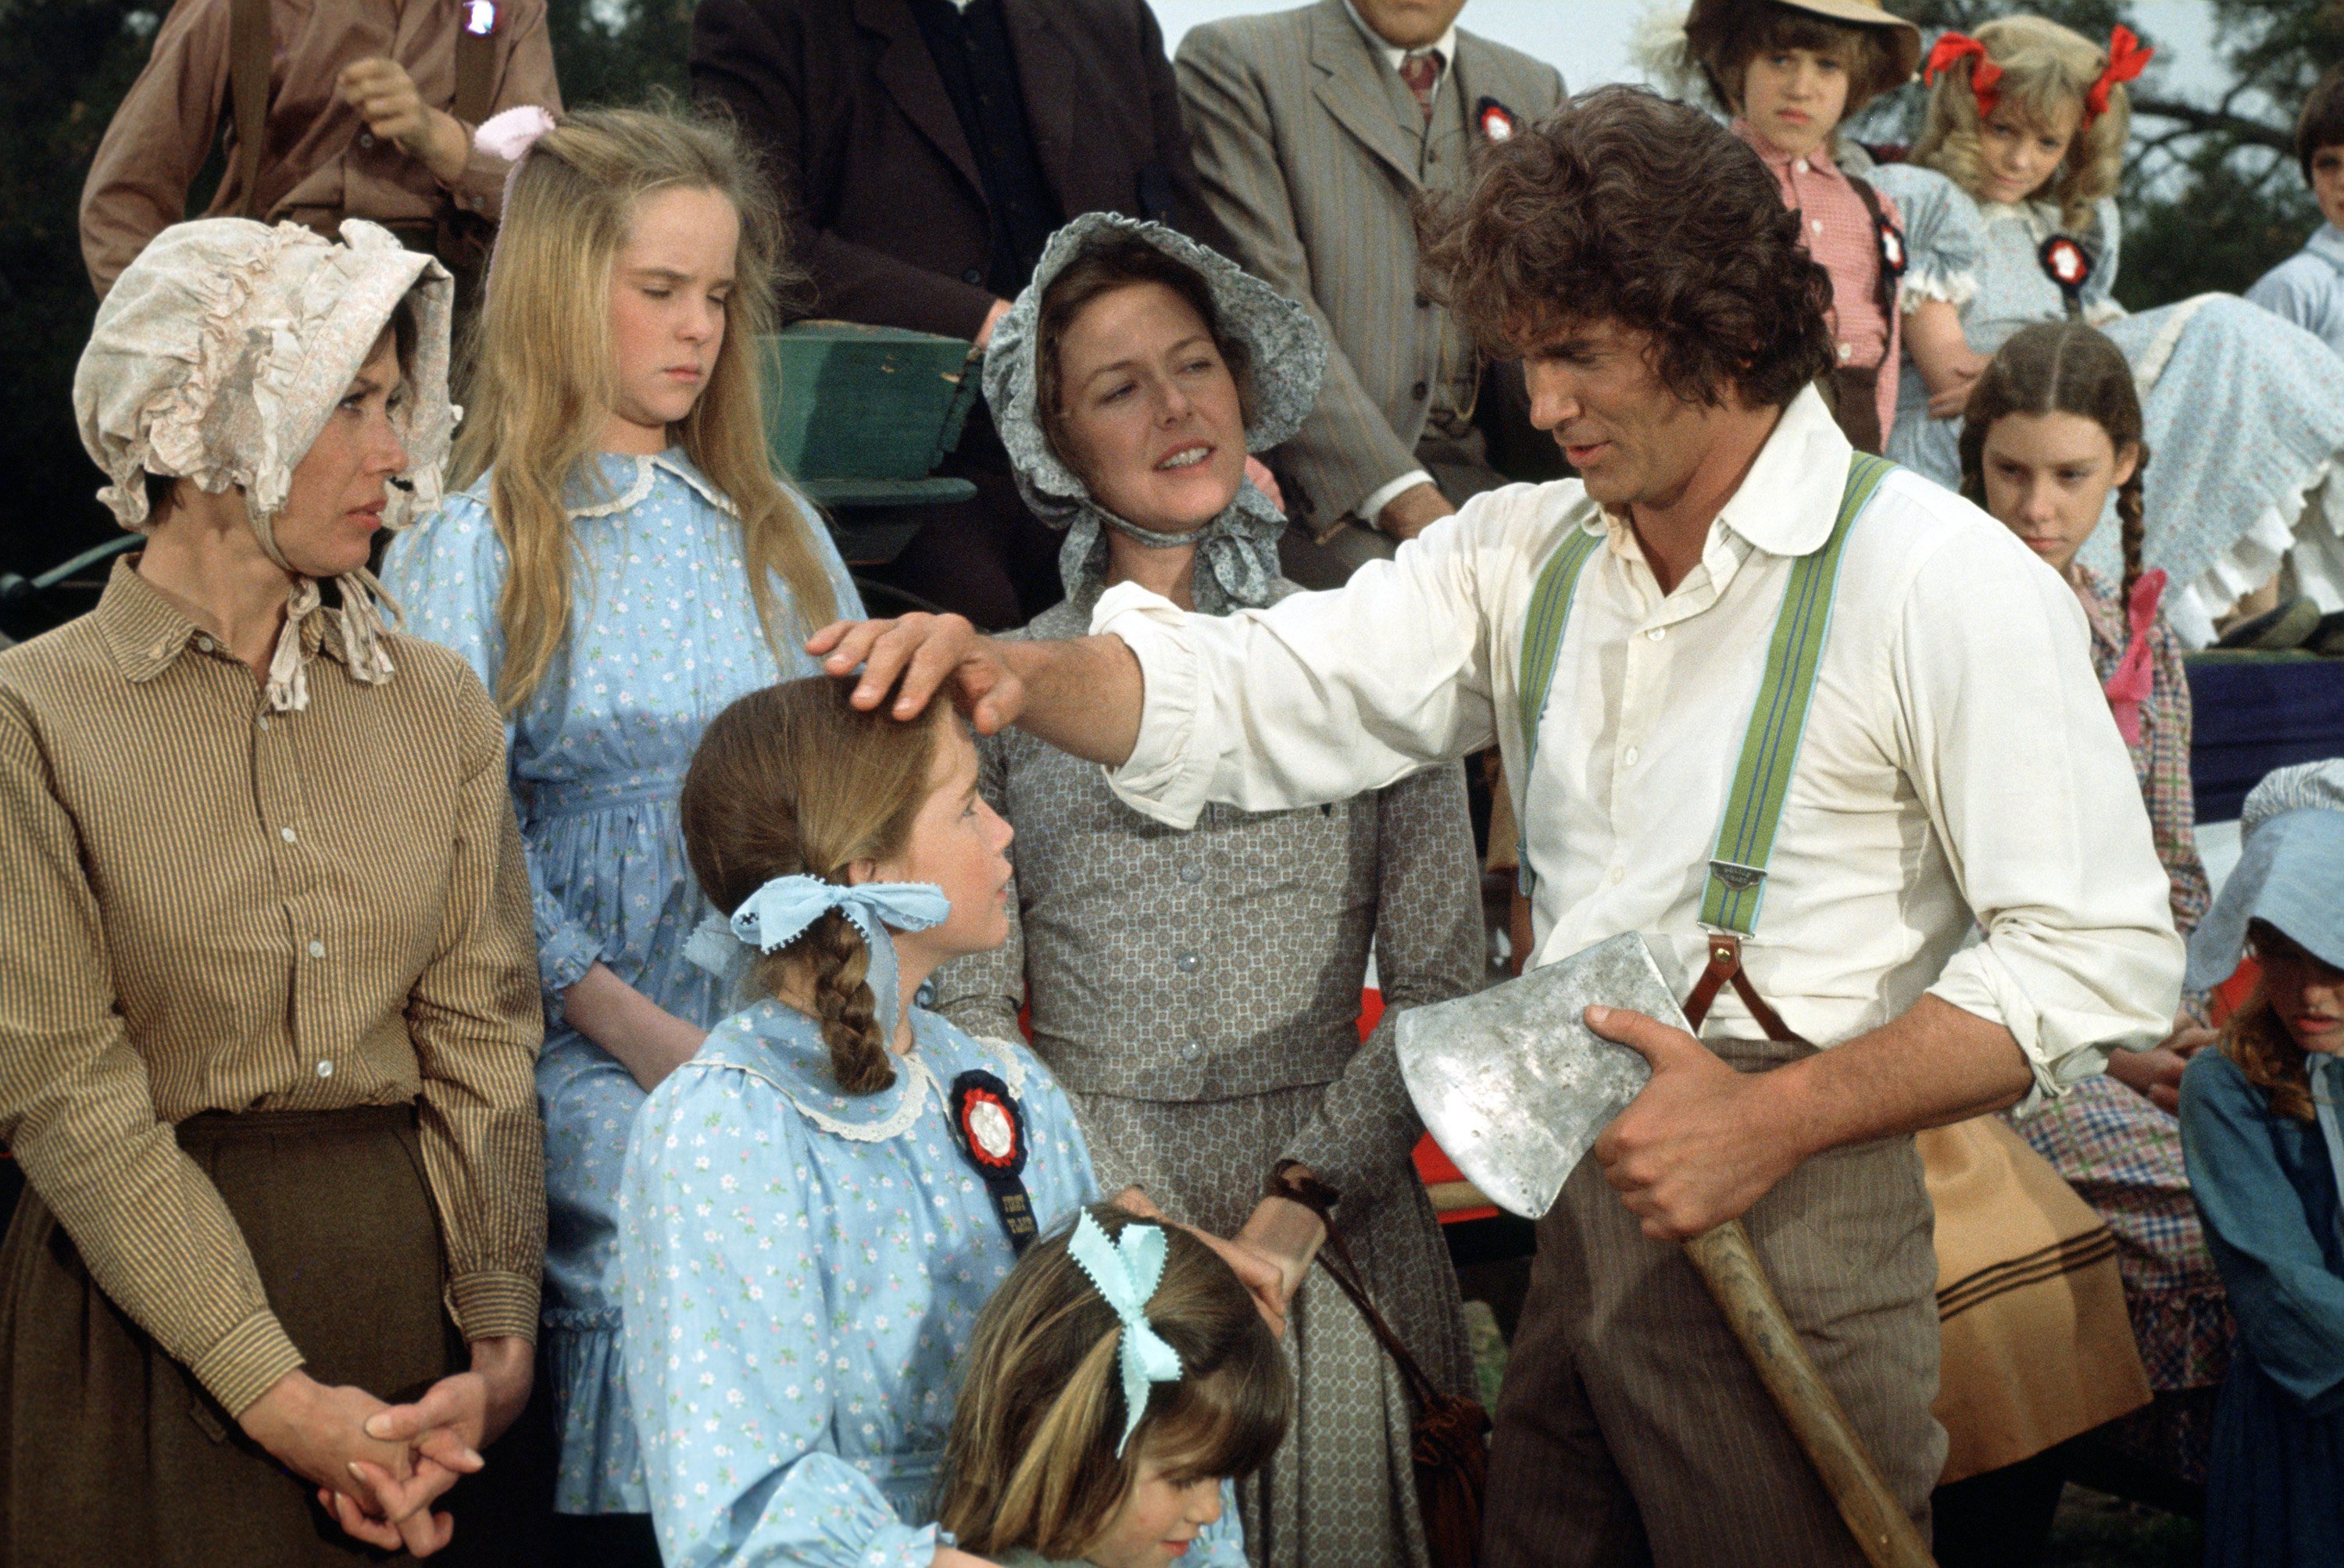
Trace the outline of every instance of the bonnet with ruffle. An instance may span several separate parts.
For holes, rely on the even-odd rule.
[[[1060,556],[1061,577],[1071,599],[1103,582],[1106,569],[1106,527],[1155,548],[1199,547],[1193,588],[1197,608],[1207,614],[1268,603],[1278,570],[1277,541],[1286,524],[1283,515],[1248,478],[1228,510],[1192,533],[1164,533],[1140,528],[1100,508],[1083,481],[1051,450],[1038,412],[1038,328],[1042,298],[1052,280],[1095,243],[1121,235],[1134,236],[1196,270],[1206,281],[1223,333],[1246,343],[1252,363],[1247,442],[1248,452],[1265,451],[1293,436],[1315,405],[1328,355],[1322,333],[1305,309],[1222,256],[1167,227],[1103,211],[1077,217],[1051,237],[1029,284],[994,329],[983,366],[985,397],[1024,501],[1047,524],[1068,531]]]
[[[74,400],[83,445],[111,481],[97,493],[126,530],[150,532],[146,474],[183,477],[212,495],[240,488],[254,531],[272,561],[291,572],[273,536],[295,470],[325,427],[400,301],[412,296],[419,331],[404,397],[390,417],[410,462],[390,485],[382,524],[394,530],[436,510],[457,411],[448,400],[452,277],[433,257],[407,249],[386,229],[359,218],[344,221],[338,244],[298,225],[215,217],[165,228],[126,269],[102,304],[75,378]],[[392,675],[378,599],[389,603],[374,576],[363,567],[337,578],[343,655],[355,679],[379,684]],[[323,605],[317,582],[297,581],[265,685],[276,710],[298,710],[308,703],[304,622]]]

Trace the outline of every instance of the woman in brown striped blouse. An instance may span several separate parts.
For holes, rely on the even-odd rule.
[[[448,274],[363,222],[335,245],[302,229],[221,218],[167,229],[126,271],[102,308],[75,385],[83,440],[112,481],[101,497],[147,545],[117,565],[94,612],[0,656],[0,1127],[29,1183],[0,1256],[0,1563],[173,1564],[379,1561],[369,1546],[427,1556],[455,1540],[464,1556],[497,1544],[481,1526],[510,1465],[479,1456],[527,1404],[543,1237],[542,1149],[530,1076],[541,1028],[525,875],[506,785],[501,720],[472,673],[450,652],[384,629],[366,564],[374,531],[434,503],[447,442]]]

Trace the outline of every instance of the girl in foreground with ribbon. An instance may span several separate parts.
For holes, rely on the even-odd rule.
[[[1099,1197],[1082,1132],[1060,1087],[1022,1045],[974,1038],[914,1000],[937,965],[1004,941],[1010,830],[977,795],[977,753],[945,702],[910,723],[850,708],[846,684],[818,678],[764,688],[735,702],[709,724],[681,794],[684,837],[698,884],[721,911],[692,941],[693,959],[722,971],[747,1003],[653,1092],[635,1119],[620,1196],[626,1386],[642,1449],[651,1504],[667,1568],[780,1561],[829,1568],[964,1568],[975,1562],[929,1522],[960,1368],[979,1311],[1035,1235]],[[1206,1561],[1242,1563],[1237,1545]]]
[[[390,553],[385,569],[417,632],[461,652],[503,708],[531,891],[548,1037],[535,1078],[546,1127],[548,1199],[544,1356],[560,1436],[557,1546],[599,1563],[655,1564],[642,1473],[621,1384],[620,1310],[612,1282],[618,1179],[632,1117],[648,1089],[694,1051],[731,999],[681,952],[705,907],[686,867],[676,797],[702,725],[734,696],[814,669],[797,645],[805,630],[860,603],[825,531],[767,464],[754,342],[772,321],[773,283],[788,271],[771,199],[729,127],[677,115],[633,110],[581,111],[555,125],[538,110],[516,110],[480,127],[514,170],[472,352],[471,407],[455,453],[459,495]]]
[[[1283,1358],[1243,1284],[1208,1247],[1179,1229],[1137,1219],[1113,1205],[1094,1205],[1029,1249],[977,1319],[948,1447],[937,1519],[968,1549],[1011,1568],[1161,1568],[1197,1549],[1210,1562],[1215,1522],[1234,1515],[1230,1482],[1264,1466],[1287,1433],[1292,1391]]]
[[[2344,1562],[2344,1130],[2339,1130],[2344,1063],[2344,760],[2288,767],[2265,778],[2244,803],[2242,858],[2191,944],[2186,985],[2203,989],[2228,977],[2246,948],[2260,962],[2258,988],[2224,1027],[2219,1048],[2197,1055],[2181,1083],[2181,1131],[2196,1199],[2238,1325],[2239,1340],[2217,1409],[2205,1521],[2208,1568],[2308,1568]]]
[[[2310,333],[2229,295],[2208,295],[2132,316],[2113,299],[2122,226],[2115,201],[2130,127],[2126,83],[2138,77],[2151,53],[2121,26],[2104,47],[2041,17],[2017,15],[1938,38],[1924,71],[1932,84],[1925,122],[1909,164],[1882,167],[1874,180],[1904,210],[1910,264],[1904,281],[1904,343],[1918,372],[1903,378],[1886,455],[1952,489],[1960,478],[1955,433],[1968,388],[2001,344],[2028,322],[2071,319],[2102,328],[2123,353],[2142,388],[2147,440],[2158,455],[2145,486],[2147,563],[2170,575],[2167,612],[2187,646],[2211,642],[2217,622],[2268,585],[2286,559],[2304,592],[2331,609],[2344,604],[2344,500],[2329,510],[2323,485],[2344,453],[2344,364]],[[2102,529],[2083,555],[2105,577],[2118,572],[2117,530]]]

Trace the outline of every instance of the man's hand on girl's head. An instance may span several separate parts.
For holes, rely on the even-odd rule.
[[[833,622],[806,642],[806,650],[823,661],[826,673],[842,678],[862,667],[862,676],[850,701],[859,709],[873,711],[902,683],[891,713],[901,721],[915,717],[949,681],[952,699],[982,734],[995,734],[1015,720],[1025,706],[1022,683],[1001,656],[997,647],[962,616],[914,613],[897,619]]]

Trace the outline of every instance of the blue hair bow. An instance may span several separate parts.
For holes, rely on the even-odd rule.
[[[874,1013],[883,1038],[893,1041],[898,1004],[897,962],[888,927],[913,932],[940,925],[951,915],[950,902],[938,885],[922,883],[869,883],[849,886],[801,874],[774,878],[755,890],[731,916],[711,915],[694,932],[683,949],[688,961],[725,978],[736,978],[750,952],[771,953],[796,940],[821,916],[835,908],[856,927],[869,950],[868,982],[874,993]]]
[[[1160,1281],[1167,1252],[1165,1230],[1152,1223],[1130,1223],[1122,1228],[1119,1239],[1111,1240],[1087,1209],[1081,1212],[1068,1244],[1069,1254],[1116,1312],[1124,1328],[1118,1360],[1127,1415],[1116,1452],[1119,1459],[1145,1412],[1151,1384],[1178,1381],[1183,1368],[1177,1352],[1149,1324],[1145,1309]]]

